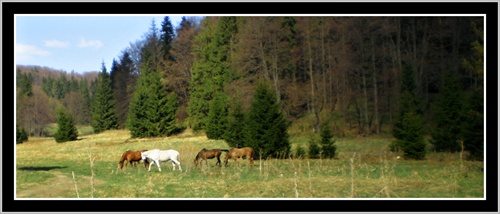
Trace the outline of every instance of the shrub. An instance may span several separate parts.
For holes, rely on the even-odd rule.
[[[28,140],[28,136],[24,128],[19,128],[18,124],[17,126],[16,124],[16,144],[20,144]]]

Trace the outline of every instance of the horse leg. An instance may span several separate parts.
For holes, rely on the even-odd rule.
[[[158,162],[154,160],[152,160],[149,165],[148,172],[151,170],[151,167],[153,163],[157,163],[156,164],[160,170],[161,172],[160,166]]]
[[[239,166],[239,162],[237,161],[238,157],[235,157],[233,158],[236,164],[235,165]]]
[[[182,171],[181,164],[179,161],[176,161],[172,160],[173,170],[174,172],[175,170],[175,165],[178,165],[179,171],[183,172]]]
[[[251,157],[249,158],[250,162],[250,166],[253,167],[254,165],[254,161],[253,157]]]
[[[226,168],[228,161],[229,156],[228,158],[229,155],[226,155],[225,159],[224,160],[224,165]]]
[[[157,165],[160,172],[161,172],[161,168],[160,163],[162,161],[159,160],[157,161],[155,161]]]
[[[221,157],[217,156],[217,161],[216,166],[220,166],[220,162],[221,164],[220,159],[220,158]]]

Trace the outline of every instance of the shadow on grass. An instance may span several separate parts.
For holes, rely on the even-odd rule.
[[[65,166],[37,166],[35,167],[21,167],[17,168],[20,170],[27,171],[47,171],[55,169],[68,168]]]

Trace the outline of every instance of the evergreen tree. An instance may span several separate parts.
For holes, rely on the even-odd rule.
[[[95,93],[92,99],[91,109],[91,113],[92,117],[91,125],[95,133],[99,133],[105,131],[105,130],[116,129],[118,128],[117,119],[115,112],[115,101],[111,85],[110,77],[103,62],[102,65],[102,69],[98,76],[97,81],[97,85]]]
[[[33,94],[32,91],[33,79],[31,73],[29,74],[22,74],[19,69],[17,75],[17,83],[18,93],[18,97],[29,97]]]
[[[465,150],[469,152],[469,158],[473,160],[484,160],[484,148],[485,144],[484,137],[484,101],[483,99],[484,95],[483,91],[484,87],[484,34],[483,24],[484,20],[480,19],[476,22],[471,22],[471,28],[474,32],[476,36],[476,40],[473,41],[471,45],[471,54],[462,60],[462,66],[472,79],[473,84],[465,99],[464,108],[464,115],[462,123],[462,130],[461,139],[463,142]]]
[[[320,158],[321,149],[319,145],[315,139],[313,138],[311,138],[309,142],[308,158],[309,157],[311,159],[316,159]]]
[[[231,67],[231,56],[230,51],[233,38],[237,32],[236,21],[236,17],[220,17],[214,25],[211,21],[214,17],[204,19],[203,25],[205,29],[195,37],[196,43],[193,48],[195,53],[195,60],[193,64],[190,85],[190,95],[187,110],[189,117],[190,126],[195,130],[203,129],[209,110],[209,103],[213,98],[215,93],[222,91],[226,83],[230,82],[234,77],[234,71]]]
[[[166,117],[164,119],[165,133],[167,136],[172,134],[178,129],[177,125],[176,116],[177,111],[179,107],[178,98],[176,94],[172,92],[167,94],[167,100],[165,108],[166,113],[164,117]]]
[[[458,142],[461,134],[461,125],[462,118],[461,114],[462,110],[462,102],[463,96],[461,92],[461,85],[456,74],[448,70],[445,75],[444,79],[437,102],[436,111],[436,119],[435,117],[436,125],[432,132],[432,138],[431,142],[434,146],[434,149],[439,152],[455,152],[460,151],[460,146]]]
[[[75,125],[73,116],[67,112],[65,110],[61,109],[57,118],[58,129],[57,130],[54,136],[55,140],[59,143],[61,142],[72,141],[77,140],[78,134],[78,132]]]
[[[228,124],[228,109],[226,104],[227,102],[227,95],[223,92],[218,92],[210,104],[210,109],[207,117],[207,121],[204,128],[206,134],[209,139],[222,139],[227,128]]]
[[[116,99],[116,113],[118,120],[118,128],[124,128],[126,121],[130,103],[135,86],[134,64],[132,60],[128,51],[124,51],[121,57],[119,62],[114,60],[113,61],[112,69],[110,74],[114,96],[121,99]]]
[[[161,24],[161,28],[162,26],[161,32],[160,39],[163,45],[162,47],[163,49],[163,59],[168,60],[173,60],[173,59],[170,53],[170,50],[172,46],[171,44],[174,37],[175,36],[173,27],[170,18],[167,16],[165,16],[163,21]]]
[[[248,113],[246,119],[246,136],[245,134],[246,140],[243,146],[249,146],[254,148],[258,156],[267,157],[287,157],[290,151],[290,145],[287,132],[288,124],[281,110],[281,105],[278,101],[276,96],[269,84],[261,83],[256,86],[255,93]]]
[[[84,124],[90,124],[91,120],[91,101],[89,92],[89,88],[86,80],[84,79],[82,79],[79,84],[79,90],[81,93],[83,97],[82,103],[83,107],[83,110],[82,115],[84,116],[83,123]]]
[[[20,144],[28,140],[28,136],[24,128],[20,128],[17,124],[16,126],[16,144]]]
[[[330,129],[327,125],[323,125],[321,128],[320,133],[321,140],[320,144],[321,144],[322,157],[327,158],[334,158],[336,154],[336,149],[335,140],[333,139],[334,135],[332,133]]]
[[[423,159],[425,156],[425,149],[426,145],[423,136],[423,125],[422,112],[420,107],[420,103],[417,98],[415,93],[416,87],[413,68],[407,65],[403,71],[401,90],[402,89],[399,105],[399,113],[393,128],[393,135],[396,139],[390,147],[399,148],[403,151],[405,158],[416,159]]]
[[[464,145],[466,151],[469,151],[469,158],[472,160],[477,160],[481,161],[484,160],[484,125],[483,90],[479,89],[475,89],[470,92],[467,97],[464,109],[464,118],[462,122],[461,139],[459,139],[463,141]]]
[[[176,95],[172,93],[168,94],[164,85],[162,85],[160,76],[158,72],[154,71],[148,66],[151,64],[146,62],[142,64],[141,73],[139,77],[132,101],[129,108],[129,112],[127,120],[127,127],[131,132],[132,137],[148,137],[167,136],[172,134],[176,128],[175,114],[178,107],[177,99]],[[145,60],[150,60],[149,58],[145,58]]]
[[[229,147],[237,147],[242,145],[244,140],[244,126],[245,116],[243,111],[243,107],[241,102],[235,102],[230,105],[228,110],[227,127],[226,131],[224,135],[224,138]]]

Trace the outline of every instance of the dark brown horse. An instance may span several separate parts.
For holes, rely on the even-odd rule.
[[[251,166],[255,165],[254,164],[253,162],[255,153],[253,148],[249,147],[245,147],[243,148],[231,148],[227,154],[224,161],[226,166],[228,162],[228,159],[231,158],[239,165],[239,162],[236,160],[241,157],[244,158],[249,159],[250,165]]]
[[[221,164],[220,157],[222,153],[223,152],[227,152],[230,150],[224,149],[215,149],[209,150],[205,148],[203,148],[197,155],[194,160],[194,164],[196,168],[201,159],[201,163],[204,160],[208,166],[208,162],[207,159],[210,159],[217,158],[217,161],[216,166],[218,165],[220,166]]]
[[[134,152],[130,150],[127,150],[121,157],[120,159],[118,168],[121,169],[123,168],[125,162],[125,166],[126,166],[128,161],[129,164],[129,165],[134,166],[134,164],[137,165],[141,160],[141,152],[147,151],[148,150],[136,151]],[[146,169],[149,163],[147,159],[144,162]]]

